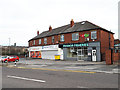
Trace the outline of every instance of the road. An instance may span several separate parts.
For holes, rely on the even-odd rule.
[[[56,71],[44,70],[28,69],[14,68],[2,67],[2,88],[118,88],[118,74],[114,74],[98,73],[88,73],[72,72]]]

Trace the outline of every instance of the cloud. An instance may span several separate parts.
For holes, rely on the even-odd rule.
[[[28,40],[35,36],[37,30],[40,30],[40,32],[47,30],[48,30],[49,25],[52,25],[53,28],[59,27],[69,23],[71,19],[74,19],[75,22],[79,22],[83,20],[87,20],[92,22],[102,27],[112,31],[117,34],[115,34],[116,39],[117,38],[118,22],[117,24],[118,16],[117,8],[118,2],[120,0],[1,0],[0,3],[0,13],[1,11],[0,18],[0,44],[4,45],[8,45],[8,39],[10,36],[12,45],[15,41],[17,44],[18,45],[28,45]]]

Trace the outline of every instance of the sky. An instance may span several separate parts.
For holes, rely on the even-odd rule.
[[[29,40],[37,35],[37,33],[38,29],[40,33],[44,31],[48,30],[50,25],[53,27],[51,28],[56,28],[61,26],[69,24],[72,18],[74,21],[75,22],[79,22],[87,20],[108,30],[110,30],[116,34],[114,36],[117,40],[118,36],[118,4],[119,0],[0,0],[0,45],[7,46],[10,44],[11,45],[15,44],[16,42],[17,46],[28,46],[28,40]]]

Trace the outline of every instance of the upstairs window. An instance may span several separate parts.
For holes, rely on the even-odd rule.
[[[41,44],[41,39],[39,39],[39,44]]]
[[[61,35],[60,37],[60,41],[63,42],[64,42],[64,35]]]
[[[97,39],[97,31],[92,31],[91,34],[91,39]]]
[[[35,45],[35,39],[33,42],[33,45]]]
[[[72,36],[72,40],[75,41],[79,40],[79,33],[73,33]]]
[[[44,44],[47,44],[47,38],[44,38]]]
[[[55,39],[54,41],[54,36],[52,36],[52,43],[54,43]]]

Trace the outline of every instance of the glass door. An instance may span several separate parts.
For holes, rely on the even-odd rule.
[[[83,50],[82,49],[78,49],[77,52],[78,61],[81,60],[83,60],[84,54]]]

